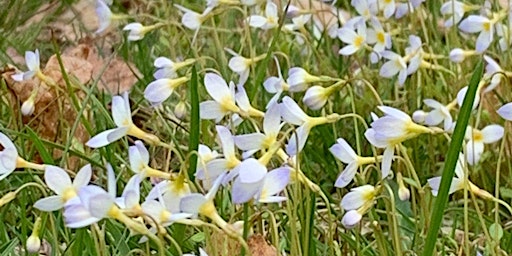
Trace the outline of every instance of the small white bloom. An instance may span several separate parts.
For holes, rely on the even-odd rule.
[[[37,201],[34,205],[34,207],[42,211],[55,211],[60,209],[69,201],[77,196],[79,190],[90,182],[92,172],[90,164],[88,164],[81,168],[77,174],[73,182],[65,170],[59,167],[50,165],[46,167],[44,176],[47,186],[57,195],[46,197]]]
[[[407,66],[406,62],[403,57],[393,52],[389,51],[384,51],[380,54],[385,58],[390,60],[383,64],[379,72],[380,76],[387,78],[391,78],[398,73],[399,74],[398,79],[398,84],[403,85],[407,77]]]
[[[279,18],[278,17],[278,9],[276,5],[271,1],[268,1],[265,8],[265,16],[257,15],[253,15],[247,18],[247,22],[249,23],[249,26],[259,28],[266,30],[271,29],[277,27]]]
[[[353,54],[363,47],[366,43],[367,32],[366,28],[366,24],[363,22],[358,22],[355,26],[357,30],[357,33],[353,30],[345,27],[340,29],[338,35],[339,39],[348,45],[339,50],[339,54],[347,56]]]
[[[459,24],[459,29],[464,32],[469,33],[479,33],[476,43],[476,52],[481,53],[485,51],[493,40],[494,32],[494,23],[486,17],[475,15],[470,15]]]
[[[474,128],[468,127],[466,131],[465,136],[467,140],[465,153],[467,158],[468,164],[475,165],[479,160],[484,150],[484,144],[488,144],[493,143],[497,141],[503,137],[504,133],[504,128],[499,125],[489,125],[481,130]]]
[[[354,188],[352,188],[351,191],[344,196],[341,201],[340,206],[347,211],[354,210],[361,208],[365,204],[374,200],[377,192],[374,186],[370,185],[365,185]]]
[[[204,80],[204,84],[208,93],[214,100],[205,101],[200,103],[200,115],[201,119],[214,119],[218,122],[226,115],[231,112],[237,113],[241,110],[236,104],[235,99],[234,86],[229,87],[224,79],[220,76],[214,73],[206,73]]]
[[[164,101],[171,96],[175,89],[189,80],[189,77],[181,77],[173,79],[167,78],[162,78],[154,81],[149,84],[144,91],[144,95],[145,99],[149,101],[154,106],[161,104]]]
[[[37,48],[34,52],[30,51],[26,51],[25,54],[25,62],[28,69],[28,71],[21,73],[16,74],[11,76],[13,80],[18,81],[30,80],[32,78],[37,75],[40,71],[40,57],[38,49]]]

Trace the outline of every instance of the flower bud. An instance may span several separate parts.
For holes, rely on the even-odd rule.
[[[427,115],[427,113],[421,110],[417,110],[412,114],[412,118],[414,122],[421,124],[423,124],[425,122],[425,118]]]
[[[318,110],[322,108],[326,103],[329,97],[328,92],[327,94],[327,89],[321,86],[313,86],[307,90],[303,99],[304,104],[306,105],[313,110]]]
[[[187,108],[185,103],[184,101],[180,101],[175,107],[174,112],[175,115],[178,119],[183,120],[186,116],[187,112]]]
[[[27,116],[28,116],[32,115],[35,109],[35,104],[34,99],[35,98],[31,97],[28,99],[22,104],[21,109],[22,115]]]
[[[403,201],[408,201],[410,197],[410,192],[408,188],[404,186],[400,186],[398,190],[398,195],[400,200]]]
[[[29,237],[26,242],[27,251],[31,253],[36,253],[40,250],[41,246],[41,241],[39,237],[39,230],[41,226],[42,219],[39,216],[35,221],[32,233]]]
[[[12,191],[6,194],[1,198],[0,199],[0,207],[10,202],[14,199],[16,198],[16,192]]]
[[[36,235],[32,234],[27,240],[26,243],[27,251],[31,253],[38,253],[41,247],[41,242],[40,238]]]

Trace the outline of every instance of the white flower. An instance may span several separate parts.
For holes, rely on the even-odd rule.
[[[287,153],[292,156],[298,154],[304,147],[310,132],[312,128],[316,126],[328,123],[332,123],[339,120],[339,115],[335,114],[330,115],[325,117],[311,117],[306,114],[297,104],[292,98],[287,96],[283,98],[281,105],[279,103],[281,115],[285,122],[295,125],[299,126],[294,134],[292,134],[286,147]]]
[[[365,20],[368,20],[376,15],[378,11],[378,8],[377,1],[373,0],[351,0],[351,4],[355,9],[358,14]]]
[[[235,112],[236,113],[240,111],[239,107],[235,104],[234,87],[229,88],[226,82],[223,78],[218,75],[214,73],[206,73],[204,80],[204,84],[208,93],[214,100],[205,101],[200,103],[200,115],[201,119],[214,119],[218,122],[226,115],[231,112]]]
[[[266,174],[265,179],[260,192],[254,197],[258,202],[263,203],[281,202],[286,200],[286,197],[280,196],[274,196],[281,192],[286,186],[289,182],[291,170],[290,167],[285,166],[275,169],[271,171]]]
[[[235,94],[235,100],[240,109],[241,110],[240,115],[244,116],[255,117],[263,117],[264,113],[257,109],[252,106],[249,99],[244,87],[241,83],[237,87],[237,91]]]
[[[370,185],[365,185],[354,188],[352,188],[351,191],[344,196],[341,201],[340,206],[347,211],[354,210],[358,209],[364,205],[365,203],[373,201],[376,195],[376,191],[374,186]]]
[[[181,77],[173,79],[167,78],[162,78],[154,81],[149,84],[144,91],[144,95],[145,99],[149,101],[154,106],[160,104],[172,95],[173,91],[181,85],[190,79],[187,77]]]
[[[134,142],[135,145],[129,147],[129,155],[130,167],[134,173],[138,174],[142,179],[149,177],[156,177],[166,179],[170,179],[170,174],[154,169],[149,166],[149,153],[141,141],[138,140]]]
[[[196,178],[205,182],[206,182],[206,187],[209,187],[216,178],[222,174],[232,170],[238,166],[241,162],[237,157],[235,153],[235,145],[233,137],[229,129],[221,125],[217,125],[216,128],[218,137],[221,143],[222,147],[223,158],[219,158],[208,161],[203,168],[198,168],[196,172]],[[228,178],[225,180],[229,180],[235,176],[234,174]]]
[[[177,77],[177,73],[176,73],[179,69],[187,66],[195,62],[195,60],[193,59],[188,59],[181,62],[174,62],[171,60],[165,57],[159,57],[154,61],[154,65],[157,69],[157,70],[153,75],[155,79],[170,78],[175,78]]]
[[[254,133],[234,136],[235,145],[242,150],[249,152],[243,155],[246,157],[250,155],[259,150],[268,149],[277,141],[277,137],[281,128],[281,119],[279,107],[276,103],[270,107],[265,114],[263,122],[263,133]]]
[[[379,5],[378,3],[379,8],[383,10],[384,16],[386,19],[391,17],[395,12],[396,8],[396,5],[394,0],[379,0]]]
[[[445,24],[444,22],[445,27],[450,27],[454,25],[454,24],[458,24],[463,17],[468,7],[467,5],[459,1],[450,0],[446,2],[441,6],[441,14],[449,16],[445,20]]]
[[[92,174],[91,166],[88,164],[81,168],[78,173],[77,173],[73,182],[65,170],[59,167],[50,165],[46,167],[44,175],[45,181],[47,185],[56,195],[51,196],[38,200],[34,205],[34,207],[42,211],[55,211],[60,209],[70,200],[76,197],[79,189],[87,185],[90,181]]]
[[[339,54],[347,56],[353,54],[363,47],[366,43],[367,32],[366,31],[366,26],[364,22],[358,22],[355,26],[357,30],[357,33],[353,30],[345,27],[340,29],[338,35],[339,39],[348,45],[339,50]]]
[[[266,91],[274,95],[269,101],[266,106],[266,109],[271,108],[269,107],[275,104],[276,104],[280,97],[283,92],[288,90],[289,86],[283,78],[282,75],[279,63],[276,57],[274,57],[278,71],[278,77],[273,76],[268,78],[264,81],[263,85]]]
[[[155,135],[149,134],[143,131],[139,128],[133,123],[131,115],[131,111],[127,91],[120,96],[114,96],[112,100],[112,114],[114,122],[117,126],[117,128],[107,130],[100,133],[95,136],[88,141],[86,145],[93,148],[97,148],[105,146],[127,135],[133,136],[146,141],[150,143],[158,143],[161,141]]]
[[[373,28],[368,30],[367,43],[372,44],[374,44],[373,49],[375,52],[379,53],[387,49],[390,49],[392,45],[391,36],[389,33],[385,32],[381,24],[377,18],[373,17],[370,20]]]
[[[30,51],[26,51],[25,54],[25,62],[28,69],[28,71],[21,73],[16,74],[11,76],[13,80],[18,81],[29,80],[40,73],[41,72],[40,67],[40,57],[38,49],[37,48],[34,52]]]
[[[467,33],[479,33],[476,43],[476,52],[481,53],[485,51],[493,40],[494,30],[494,23],[486,17],[475,15],[470,15],[459,24],[459,29]]]
[[[423,133],[431,133],[430,129],[421,125],[415,124],[407,114],[395,108],[384,106],[377,107],[386,114],[384,116],[379,118],[371,123],[371,128],[365,132],[365,136],[371,144],[379,148],[385,148],[385,149],[382,161],[382,179],[388,176],[390,171],[394,153],[394,149],[396,145],[404,141],[417,136]]]
[[[185,27],[190,29],[193,30],[198,30],[203,22],[205,17],[208,12],[206,12],[202,14],[200,14],[175,3],[174,6],[184,13],[182,17],[181,22]],[[212,10],[208,8],[207,10]]]
[[[504,128],[499,125],[489,125],[484,128],[481,131],[475,128],[468,127],[466,131],[465,136],[467,140],[465,153],[467,158],[468,164],[475,165],[479,160],[484,150],[484,144],[488,144],[493,143],[497,141],[503,137],[504,133]]]
[[[465,50],[458,48],[453,48],[455,49],[451,50],[449,56],[451,61],[456,63],[460,63],[464,61],[466,57],[471,56],[476,54],[476,51],[470,50]]]
[[[123,29],[125,31],[129,31],[128,40],[131,41],[137,41],[142,39],[147,31],[146,31],[144,26],[140,23],[129,23],[131,24],[127,24]]]
[[[370,164],[376,161],[376,157],[362,157],[358,156],[348,143],[342,138],[337,139],[337,143],[330,147],[329,151],[339,160],[347,165],[343,171],[339,175],[334,185],[336,187],[342,188],[348,185],[353,179],[359,167],[366,164]]]
[[[488,85],[484,91],[484,93],[488,92],[492,90],[498,86],[500,84],[503,77],[504,70],[500,67],[498,63],[490,57],[484,54],[484,58],[487,63],[485,70],[485,75],[491,78],[490,84]]]
[[[29,168],[37,170],[44,170],[46,165],[41,165],[32,163],[27,161],[20,157],[19,158],[18,152],[15,146],[11,140],[4,134],[0,132],[0,144],[3,149],[0,152],[0,180],[2,180],[12,173],[16,168]]]
[[[444,121],[444,130],[447,131],[452,127],[453,121],[452,117],[449,111],[449,108],[435,100],[431,99],[425,99],[423,102],[428,106],[432,108],[433,110],[427,113],[425,117],[424,122],[425,124],[434,126],[439,124]]]
[[[41,240],[38,235],[30,235],[26,242],[27,251],[30,253],[38,253],[41,247]]]
[[[464,179],[465,159],[463,154],[461,153],[456,164],[455,171],[455,175],[452,180],[449,191],[449,194],[451,194],[458,190],[463,189],[464,187]],[[438,177],[434,177],[427,180],[428,183],[432,190],[431,190],[433,195],[437,197],[439,189],[440,186],[441,178],[439,175]]]
[[[302,68],[298,67],[294,67],[288,70],[288,77],[286,81],[289,86],[289,88],[288,88],[290,92],[298,92],[303,91],[307,89],[309,83],[317,82],[321,81],[321,78],[310,74],[305,70]]]
[[[278,11],[277,7],[272,1],[268,1],[265,8],[265,16],[257,15],[252,15],[246,19],[249,24],[249,26],[259,28],[266,30],[271,29],[277,27],[279,18],[278,17]]]
[[[334,90],[329,90],[329,88],[325,88],[321,86],[313,86],[308,89],[305,94],[303,99],[303,103],[313,110],[318,110],[320,109],[326,104],[329,97],[333,91]]]
[[[407,66],[406,62],[403,57],[393,52],[389,51],[382,51],[381,56],[389,60],[385,63],[384,63],[379,72],[380,76],[387,78],[391,78],[398,73],[399,74],[398,79],[398,84],[403,85],[407,77]]]

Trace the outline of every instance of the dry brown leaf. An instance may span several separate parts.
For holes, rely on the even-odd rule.
[[[94,47],[90,46],[90,44],[81,44],[67,52],[69,55],[79,57],[85,59],[93,65],[92,77],[94,80],[99,79],[98,86],[99,89],[114,95],[127,91],[129,91],[138,80],[137,77],[141,77],[142,75],[134,65],[116,57],[112,58],[101,58]]]
[[[255,234],[250,237],[247,242],[252,255],[267,256],[275,256],[277,255],[277,251],[275,247],[273,246],[268,244],[263,235],[259,234]]]

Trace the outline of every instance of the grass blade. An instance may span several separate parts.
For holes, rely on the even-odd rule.
[[[468,89],[461,108],[447,154],[439,189],[431,216],[430,228],[427,235],[427,238],[423,253],[424,256],[434,255],[433,251],[435,246],[444,210],[448,200],[448,193],[451,182],[454,175],[454,171],[459,155],[467,126],[472,110],[473,103],[477,92],[478,85],[483,73],[483,63],[481,60],[477,65],[475,70],[471,78]]]
[[[198,83],[197,72],[195,66],[192,69],[190,84],[190,101],[191,107],[190,126],[189,149],[189,153],[198,150],[199,138],[200,121],[199,116],[199,104],[198,87]],[[188,172],[190,181],[194,182],[194,175],[196,170],[197,160],[197,154],[191,154],[189,160],[189,170]]]

